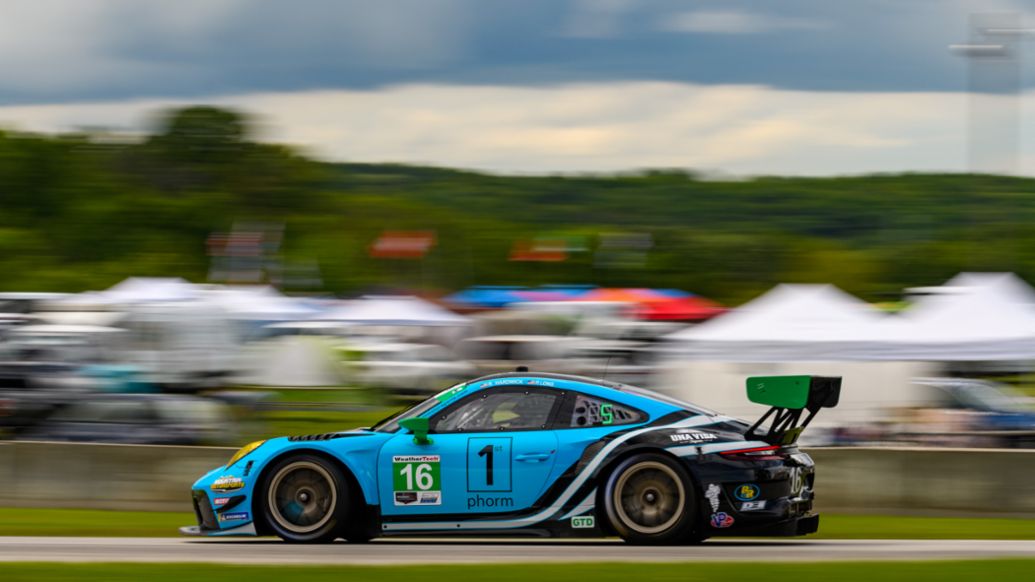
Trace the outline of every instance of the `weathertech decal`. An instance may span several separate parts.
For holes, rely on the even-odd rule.
[[[392,460],[393,488],[394,505],[398,506],[419,505],[441,505],[442,499],[440,469],[440,455],[412,455],[410,456],[393,456]]]

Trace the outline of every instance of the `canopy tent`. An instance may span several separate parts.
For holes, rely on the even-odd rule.
[[[456,314],[430,302],[413,296],[365,296],[361,299],[351,301],[342,306],[318,315],[318,319],[324,321],[340,321],[354,324],[369,325],[460,326],[467,326],[472,322],[469,318]]]
[[[703,321],[725,313],[727,309],[715,302],[699,296],[689,295],[687,296],[672,296],[664,299],[647,301],[640,306],[639,314],[642,319],[657,321]]]
[[[91,295],[106,302],[118,304],[164,302],[193,300],[198,298],[200,294],[200,287],[180,278],[129,277],[107,290]]]
[[[721,305],[705,298],[684,291],[673,289],[621,288],[603,288],[586,292],[577,298],[578,301],[609,301],[630,303],[635,305],[635,315],[641,319],[663,321],[703,321],[727,311]]]
[[[703,324],[668,336],[675,344],[677,352],[695,359],[762,362],[801,361],[999,361],[1035,359],[1035,290],[1013,274],[978,274],[964,273],[949,281],[941,292],[924,297],[898,315],[884,315],[869,305],[831,286],[809,285],[781,285],[734,311]]]
[[[724,361],[776,362],[785,361],[855,359],[860,355],[858,338],[877,338],[879,327],[885,316],[873,307],[831,285],[791,285],[783,284],[733,311],[704,323],[667,336],[681,354],[697,359]]]
[[[961,273],[946,283],[943,292],[922,297],[884,330],[887,338],[897,344],[896,353],[882,356],[888,358],[941,361],[974,361],[1023,360],[1035,358],[1035,291],[1021,279],[1011,273]]]
[[[528,291],[527,287],[513,286],[473,286],[445,297],[444,301],[459,309],[497,309],[502,308],[509,304],[527,301],[517,292]]]
[[[268,286],[222,287],[206,289],[203,296],[204,301],[220,306],[234,318],[265,322],[282,321],[295,321],[307,319],[317,314],[319,310],[287,296],[283,295],[273,288]]]

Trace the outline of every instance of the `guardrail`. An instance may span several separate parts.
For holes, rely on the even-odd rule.
[[[813,448],[807,451],[817,463],[816,504],[823,512],[958,515],[993,515],[1035,517],[1035,450],[1011,449],[905,448],[853,448]]]
[[[199,476],[227,461],[236,449],[213,447],[131,445],[82,443],[22,442],[0,442],[0,506],[93,508],[97,509],[191,511],[190,487]]]
[[[808,450],[818,464],[816,486],[817,506],[821,511],[855,513],[1035,516],[1035,450],[895,448],[821,448]],[[190,511],[189,487],[197,477],[226,461],[234,451],[230,448],[28,442],[0,442],[0,506],[97,508],[101,509]]]

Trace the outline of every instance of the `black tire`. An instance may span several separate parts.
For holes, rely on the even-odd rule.
[[[630,457],[619,463],[609,475],[603,493],[603,504],[609,524],[618,535],[629,543],[652,544],[691,543],[699,540],[694,531],[698,509],[697,498],[693,484],[686,470],[676,461],[665,455],[646,453]]]
[[[302,454],[284,458],[273,465],[266,474],[258,495],[256,506],[261,509],[262,520],[274,534],[288,542],[301,543],[327,543],[341,537],[351,514],[354,500],[346,477],[336,465],[318,456]]]

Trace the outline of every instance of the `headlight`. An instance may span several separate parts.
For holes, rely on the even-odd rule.
[[[226,465],[227,468],[231,466],[249,454],[266,442],[266,440],[260,440],[247,444],[237,451],[231,458]]]

